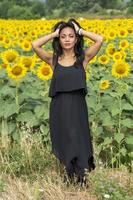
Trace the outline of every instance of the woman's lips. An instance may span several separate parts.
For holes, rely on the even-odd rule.
[[[70,46],[72,44],[65,44],[65,46]]]

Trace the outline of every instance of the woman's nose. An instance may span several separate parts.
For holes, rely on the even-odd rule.
[[[66,37],[66,41],[69,41],[69,37],[70,36]]]

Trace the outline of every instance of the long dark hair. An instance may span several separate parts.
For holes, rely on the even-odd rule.
[[[80,35],[76,33],[75,28],[72,22],[72,21],[76,24],[77,24],[79,28],[83,28],[80,25],[75,19],[72,18],[67,21],[69,22],[61,21],[55,24],[53,28],[52,29],[53,32],[56,31],[57,28],[59,28],[59,35],[61,31],[61,30],[66,27],[71,27],[74,31],[76,35],[77,39],[77,41],[74,47],[74,51],[76,56],[76,63],[80,63],[83,62],[84,58],[84,52],[83,48],[84,46],[84,42],[83,35]],[[63,54],[62,48],[59,42],[59,37],[55,37],[53,40],[52,45],[54,51],[53,52],[53,60],[52,62],[54,67],[57,61],[59,56]]]

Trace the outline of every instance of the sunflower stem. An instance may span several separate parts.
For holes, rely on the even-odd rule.
[[[119,111],[118,125],[118,132],[120,135],[121,131],[121,121],[122,109],[121,100],[121,96],[118,97],[119,103],[119,109],[120,113]],[[120,143],[119,146],[119,161],[118,159],[119,163],[119,168],[120,166]]]
[[[15,98],[16,102],[17,114],[19,113],[19,97],[18,93],[19,83],[17,81],[16,88],[16,94]]]

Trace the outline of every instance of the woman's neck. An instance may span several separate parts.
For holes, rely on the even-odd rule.
[[[70,59],[75,57],[75,54],[71,55],[72,54],[69,55],[68,53],[67,55],[63,55],[59,56],[62,58],[60,59]]]

